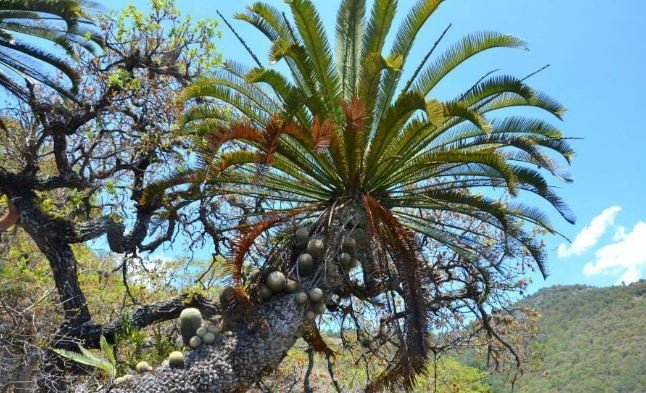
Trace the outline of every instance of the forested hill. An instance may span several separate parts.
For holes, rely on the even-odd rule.
[[[540,312],[539,339],[544,357],[542,371],[524,375],[514,391],[522,393],[541,393],[546,392],[573,393],[615,393],[646,393],[646,280],[631,285],[602,288],[596,288],[578,285],[572,286],[557,286],[541,290],[525,301]],[[493,387],[492,392],[509,392],[509,388]]]

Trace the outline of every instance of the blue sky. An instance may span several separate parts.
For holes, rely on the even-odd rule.
[[[449,23],[454,24],[443,43],[450,44],[465,34],[487,29],[517,35],[528,42],[530,51],[496,50],[470,62],[442,85],[439,95],[464,90],[485,72],[496,68],[521,77],[549,63],[551,67],[530,80],[531,86],[545,91],[565,104],[569,109],[561,126],[567,136],[584,138],[573,142],[578,154],[570,170],[576,182],[561,187],[560,194],[575,212],[578,222],[571,226],[547,208],[557,228],[575,242],[566,245],[561,238],[548,238],[550,277],[544,281],[537,277],[532,288],[560,284],[583,283],[602,286],[646,278],[646,208],[642,202],[646,193],[646,165],[641,154],[646,147],[645,125],[640,121],[646,88],[646,60],[644,38],[646,34],[646,3],[641,0],[625,0],[614,2],[595,0],[496,0],[480,1],[448,0],[440,8],[420,36],[410,58],[409,68],[415,65]],[[179,0],[177,4],[184,14],[190,14],[195,18],[208,17],[217,18],[216,9],[223,13],[261,57],[267,53],[268,44],[265,38],[243,23],[233,19],[233,14],[244,9],[250,1],[217,1]],[[252,60],[225,26],[221,25],[224,37],[216,44],[225,57],[252,65]],[[333,33],[338,0],[316,0],[329,33]],[[400,0],[398,21],[413,4],[414,0]],[[106,9],[123,7],[131,1],[104,1]],[[147,9],[147,0],[135,0],[137,8]],[[268,0],[272,4],[287,9],[282,0]]]

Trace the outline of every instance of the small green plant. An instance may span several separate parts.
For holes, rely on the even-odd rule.
[[[104,357],[98,357],[84,347],[80,345],[79,346],[81,353],[60,349],[51,349],[56,353],[61,356],[76,362],[96,368],[103,372],[112,380],[113,380],[116,375],[116,359],[112,350],[108,344],[104,336],[100,336],[100,346]]]

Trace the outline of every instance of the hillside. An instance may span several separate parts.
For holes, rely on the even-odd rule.
[[[524,301],[542,314],[539,326],[539,340],[543,354],[543,369],[539,372],[524,375],[514,391],[521,393],[596,393],[642,393],[646,392],[646,280],[627,286],[596,288],[577,285],[573,286],[557,286],[541,290]],[[492,381],[492,392],[508,392],[510,387]]]

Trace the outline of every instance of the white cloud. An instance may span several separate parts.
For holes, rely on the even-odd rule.
[[[621,206],[613,206],[606,209],[600,214],[592,219],[590,223],[579,232],[572,243],[570,245],[563,243],[559,246],[557,251],[559,257],[566,257],[574,255],[580,255],[590,248],[596,245],[599,240],[606,230],[614,224],[614,220],[616,216],[621,210]]]
[[[587,275],[608,274],[622,274],[618,281],[628,283],[638,281],[641,277],[642,270],[646,268],[646,222],[640,220],[634,227],[631,232],[624,232],[618,237],[616,241],[601,248],[595,254],[596,258],[594,262],[587,263],[582,272]]]

